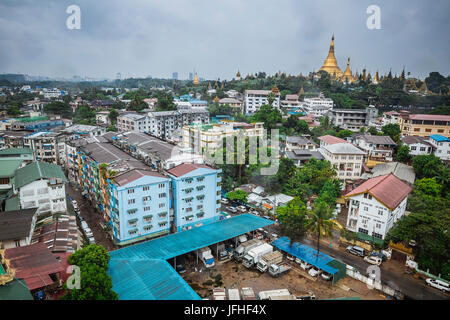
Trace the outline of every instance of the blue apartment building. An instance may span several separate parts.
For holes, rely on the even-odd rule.
[[[219,220],[220,212],[221,185],[222,179],[221,174],[221,170],[214,169],[206,165],[200,164],[184,163],[167,171],[171,178],[172,192],[172,205],[174,214],[174,218],[173,222],[177,232],[186,230]]]
[[[134,242],[167,234],[170,232],[170,188],[171,182],[170,178],[156,172],[136,169],[120,174],[109,180],[109,189],[110,191],[109,202],[111,210],[111,218],[109,222],[115,241],[119,245],[125,245]]]

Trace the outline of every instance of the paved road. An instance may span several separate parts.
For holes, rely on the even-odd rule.
[[[450,296],[436,289],[429,287],[423,281],[423,284],[415,279],[408,275],[399,275],[390,271],[385,269],[381,265],[381,282],[403,293],[407,298],[417,300],[448,300]],[[365,276],[367,269],[370,265],[361,258],[343,251],[337,248],[332,248],[321,245],[321,251],[344,263],[352,266]],[[315,247],[316,243],[306,238],[303,242],[308,245]]]
[[[80,191],[68,184],[66,184],[66,192],[71,198],[76,200],[82,216],[86,222],[93,233],[96,244],[101,245],[108,251],[114,250],[114,246],[112,241],[110,238],[100,225],[99,223],[103,220],[100,214],[96,212],[92,206],[89,201],[82,196]]]

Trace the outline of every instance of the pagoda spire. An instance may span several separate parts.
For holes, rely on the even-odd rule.
[[[328,55],[324,62],[323,66],[321,67],[319,71],[323,70],[327,72],[328,74],[333,75],[333,73],[335,73],[337,78],[338,78],[342,77],[343,73],[338,66],[336,58],[334,52],[334,33],[333,33],[331,42]]]

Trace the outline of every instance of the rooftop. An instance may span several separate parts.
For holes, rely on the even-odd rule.
[[[20,188],[25,185],[42,178],[47,179],[55,179],[60,178],[64,182],[67,180],[61,168],[57,165],[50,163],[37,161],[29,164],[21,168],[16,170],[15,175],[15,179],[14,183],[16,188]]]
[[[338,143],[325,146],[323,148],[330,152],[334,154],[349,154],[364,155],[365,153],[361,150],[353,145],[347,142],[343,143]]]
[[[216,171],[211,167],[207,165],[202,164],[184,163],[183,163],[167,171],[170,174],[176,177],[180,177],[185,175],[197,169],[202,168]]]
[[[396,145],[396,144],[392,139],[390,136],[382,136],[366,134],[362,134],[364,135],[360,135],[358,138],[362,139],[369,143],[380,145]]]
[[[9,177],[13,177],[16,170],[21,164],[23,160],[17,159],[18,160],[1,159],[0,157],[0,177],[6,178]]]
[[[177,300],[200,299],[198,296],[165,260],[190,252],[197,250],[216,243],[227,240],[248,232],[273,224],[273,221],[249,214],[244,214],[212,223],[185,231],[169,235],[110,252],[111,259],[108,272],[111,276],[113,288],[119,295],[120,300],[140,299],[145,300]]]
[[[414,120],[421,120],[440,121],[450,121],[450,116],[448,115],[440,115],[422,114],[412,114],[408,116],[409,119]]]
[[[438,142],[450,141],[450,138],[440,135],[431,135],[430,138]]]
[[[389,174],[393,174],[398,178],[409,183],[410,185],[414,184],[415,178],[415,173],[413,168],[407,165],[397,162],[388,162],[386,163],[378,164],[372,169],[372,173],[371,177],[376,177]]]
[[[340,138],[329,135],[325,135],[318,138],[320,140],[326,143],[327,144],[347,143],[348,142]]]
[[[11,240],[22,239],[30,235],[31,231],[32,220],[38,208],[32,208],[28,209],[13,211],[9,211],[0,213],[0,240]]]
[[[344,196],[347,197],[345,198],[365,193],[369,193],[379,201],[391,210],[394,210],[408,195],[413,189],[403,182],[393,174],[389,174],[387,175],[379,176],[368,180]]]
[[[33,155],[33,150],[29,148],[9,148],[0,151],[0,157],[2,157],[4,155],[14,155],[29,154]]]
[[[168,179],[167,177],[157,172],[152,171],[142,170],[134,169],[136,170],[131,170],[122,174],[116,176],[112,179],[120,186],[122,186],[141,178],[145,176],[150,176],[164,179]]]

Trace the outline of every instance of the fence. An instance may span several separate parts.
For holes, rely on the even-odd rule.
[[[346,274],[350,277],[360,281],[366,284],[371,288],[376,289],[390,296],[392,296],[398,299],[403,299],[404,295],[401,292],[381,283],[381,281],[377,281],[368,277],[365,276],[356,270],[354,269],[347,269]]]

